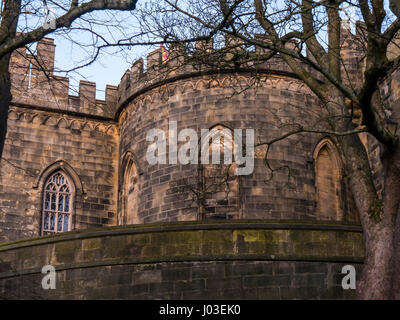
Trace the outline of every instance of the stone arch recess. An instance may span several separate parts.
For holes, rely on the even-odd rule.
[[[318,219],[325,220],[344,220],[343,196],[344,188],[343,180],[344,174],[343,163],[338,149],[330,137],[325,137],[317,143],[313,153],[315,175],[316,197],[317,200],[316,215]]]
[[[118,221],[116,222],[120,225],[129,224],[134,224],[139,223],[138,211],[139,203],[139,193],[138,195],[139,178],[143,173],[140,169],[137,159],[131,151],[127,151],[122,158],[120,169],[121,173],[119,177],[119,192],[120,196]],[[129,188],[131,183],[135,184],[134,196],[130,200],[130,192]],[[129,202],[131,201],[135,201],[134,207],[131,208]],[[130,218],[130,209],[134,210],[133,214],[134,216]]]
[[[240,199],[239,194],[239,177],[234,174],[237,167],[234,157],[234,151],[237,147],[234,141],[233,129],[227,125],[222,123],[218,123],[209,127],[209,132],[205,137],[201,137],[199,143],[200,147],[199,158],[199,176],[202,184],[205,189],[210,191],[205,194],[206,196],[204,200],[203,205],[199,210],[199,219],[203,220],[206,219],[236,219],[241,218]],[[219,130],[227,130],[229,135],[220,135],[224,138],[224,142],[232,145],[226,150],[232,152],[232,164],[226,166],[220,156],[220,164],[205,164],[201,162],[201,151],[204,148],[209,148],[209,157],[211,158],[212,139]],[[227,169],[230,175],[225,182],[223,177]]]

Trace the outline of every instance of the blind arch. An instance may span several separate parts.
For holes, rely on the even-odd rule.
[[[342,199],[342,192],[343,194],[342,185],[342,167],[338,151],[333,142],[328,138],[323,138],[318,144],[314,151],[315,175],[315,181],[317,197],[317,207],[316,211],[318,220],[343,220]]]

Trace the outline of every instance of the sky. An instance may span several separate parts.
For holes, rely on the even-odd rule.
[[[57,70],[68,70],[78,65],[84,64],[88,60],[84,58],[87,54],[81,47],[67,40],[63,37],[59,37],[56,35],[51,35],[56,46],[55,55],[55,62],[56,74],[70,78],[70,95],[77,95],[79,80],[84,80],[96,82],[96,98],[103,100],[105,93],[105,88],[107,84],[113,85],[117,86],[126,70],[130,68],[133,62],[146,55],[150,48],[137,46],[133,48],[129,49],[124,48],[124,52],[116,52],[120,49],[106,49],[102,50],[99,57],[91,64],[74,72],[66,74],[63,72],[57,72]],[[88,34],[82,36],[89,38]],[[89,44],[92,40],[88,39]]]
[[[110,49],[104,50],[99,58],[90,65],[67,75],[63,72],[56,72],[56,74],[70,77],[70,95],[77,95],[79,80],[86,80],[96,82],[96,99],[104,99],[106,84],[118,85],[122,76],[139,57],[145,57],[147,53],[155,48],[135,46],[129,50],[125,48],[123,52],[115,52],[119,49]],[[48,36],[54,39],[56,45],[55,58],[55,68],[58,70],[66,70],[70,69],[74,66],[82,64],[83,58],[87,52],[64,37],[59,36],[55,33]],[[130,25],[131,30],[127,27],[123,30],[113,29],[110,33],[110,29],[100,26],[96,27],[96,31],[103,35],[107,34],[116,39],[121,36],[120,32],[134,32],[135,26],[134,18],[130,13],[118,12],[116,18],[109,21],[114,21],[118,20],[126,22],[126,25]],[[83,42],[91,43],[90,33],[82,33],[82,31],[77,31],[69,35],[73,39]],[[103,12],[96,13],[99,20],[106,19]],[[43,17],[39,17],[37,23],[43,23]],[[387,8],[389,0],[385,0]],[[138,5],[146,1],[141,0]],[[86,50],[90,51],[91,45]],[[53,9],[58,12],[60,9]]]
[[[79,80],[84,80],[96,82],[96,98],[103,100],[105,92],[104,91],[107,84],[113,85],[117,86],[126,70],[130,68],[131,63],[122,56],[117,54],[105,54],[90,65],[79,70],[78,73],[73,72],[73,73],[67,75],[70,79],[70,87],[74,87],[70,91],[70,95],[77,95],[76,91],[79,84]],[[55,51],[55,67],[64,70],[70,68],[73,63],[71,57],[79,53],[79,49],[72,45],[66,40],[55,37],[56,50]],[[132,59],[137,56],[139,56],[143,49],[136,48],[136,52],[132,51]],[[64,76],[64,72],[55,73]]]
[[[55,55],[55,74],[68,77],[70,81],[70,95],[78,95],[79,80],[84,80],[96,82],[96,99],[104,99],[106,84],[118,85],[122,76],[138,58],[145,56],[153,48],[136,46],[130,49],[125,47],[122,53],[119,48],[102,50],[99,57],[90,65],[73,72],[62,72],[87,63],[93,55],[93,33],[82,31],[82,28],[91,29],[112,43],[135,33],[138,29],[136,21],[130,12],[116,11],[97,11],[83,16],[86,21],[78,20],[73,22],[72,27],[79,30],[58,30],[46,36],[53,39],[56,46]],[[35,14],[30,14],[27,19],[22,13],[19,20],[19,31],[26,32],[41,26],[46,21],[46,17],[51,20],[62,15],[66,11],[61,7],[68,8],[71,0],[55,0],[60,7],[48,3],[45,7],[42,0],[24,0],[26,5],[26,11],[35,12]],[[36,50],[36,44],[31,44],[31,50]],[[80,0],[79,4],[89,0]]]

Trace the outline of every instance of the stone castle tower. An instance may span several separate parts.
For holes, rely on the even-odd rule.
[[[289,137],[272,146],[265,161],[266,145],[255,149],[253,171],[248,175],[230,175],[240,165],[179,163],[149,164],[146,155],[150,143],[145,136],[153,129],[167,133],[159,139],[178,139],[169,131],[175,123],[177,131],[192,129],[201,137],[201,130],[208,129],[211,137],[222,132],[233,134],[235,129],[254,129],[256,144],[272,140],[296,125],[325,126],[326,115],[317,98],[292,72],[279,55],[259,65],[234,66],[215,69],[195,58],[196,63],[186,63],[187,57],[176,48],[171,49],[169,62],[163,65],[159,49],[148,54],[145,71],[143,61],[139,60],[124,74],[118,87],[107,85],[105,101],[95,100],[96,83],[80,81],[78,95],[69,95],[69,79],[53,75],[55,47],[52,39],[43,39],[38,43],[36,56],[20,50],[13,54],[11,68],[13,101],[9,111],[8,131],[0,175],[0,296],[8,298],[44,297],[55,298],[233,299],[350,298],[355,292],[341,288],[341,268],[349,263],[359,270],[363,259],[362,232],[347,181],[341,153],[332,136],[309,134]],[[357,44],[361,37],[344,30],[344,60],[355,83],[362,70],[361,54]],[[43,265],[53,265],[57,272],[57,290],[44,290],[41,286]],[[379,147],[363,136],[372,157],[379,155]],[[186,142],[180,139],[176,144],[180,147]],[[226,145],[229,138],[218,141]],[[214,144],[207,140],[207,148]]]

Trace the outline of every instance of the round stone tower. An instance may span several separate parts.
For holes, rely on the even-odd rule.
[[[144,223],[175,221],[249,219],[277,219],[355,221],[357,217],[346,184],[342,158],[333,138],[322,134],[298,134],[279,139],[284,135],[301,127],[329,129],[324,110],[306,85],[293,74],[282,58],[278,56],[263,64],[238,68],[213,69],[205,65],[187,63],[182,55],[170,53],[173,58],[166,64],[161,64],[161,50],[156,50],[149,54],[147,61],[147,71],[143,72],[143,60],[138,60],[124,76],[119,87],[118,110],[117,116],[120,127],[119,209],[118,218],[119,224]],[[201,156],[205,149],[216,147],[215,141],[207,139],[222,132],[233,138],[235,130],[241,132],[240,143],[246,148],[249,158],[252,151],[246,144],[255,143],[254,158],[242,164],[233,156],[231,165],[225,165],[221,155],[220,164],[203,163]],[[187,129],[198,137],[195,154],[191,155],[193,161],[185,164],[177,158],[181,149],[187,142]],[[154,141],[162,141],[158,163],[149,163],[147,156]],[[233,145],[219,153],[230,153],[239,146],[233,140]],[[250,169],[246,174],[234,174],[237,167]],[[279,140],[269,146],[267,154],[268,143],[275,139]],[[247,137],[253,130],[255,138]]]

